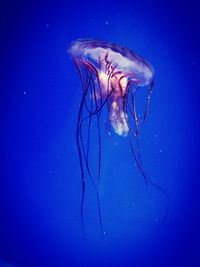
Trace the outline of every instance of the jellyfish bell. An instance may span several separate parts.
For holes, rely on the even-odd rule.
[[[98,82],[98,88],[92,94],[94,98],[94,93],[97,100],[101,99],[103,101],[109,96],[109,120],[115,133],[121,136],[127,136],[129,131],[128,120],[128,116],[124,108],[124,100],[127,95],[130,85],[135,88],[138,87],[150,87],[154,80],[154,71],[151,64],[127,48],[123,48],[112,43],[108,42],[92,40],[78,40],[73,42],[69,50],[70,53],[74,59],[78,67],[83,66],[88,69],[92,70],[95,74]]]
[[[150,63],[132,51],[128,49],[109,42],[94,40],[75,40],[71,45],[68,51],[72,57],[77,68],[80,77],[82,88],[82,98],[80,104],[78,115],[76,133],[76,137],[81,173],[82,188],[81,203],[81,220],[82,232],[84,235],[85,229],[84,224],[83,213],[85,198],[85,190],[88,177],[92,184],[96,193],[98,215],[102,237],[104,236],[100,204],[99,190],[99,186],[101,170],[101,130],[100,121],[103,109],[108,111],[108,120],[115,133],[120,136],[128,136],[131,150],[134,159],[144,179],[146,184],[150,183],[164,194],[168,200],[168,195],[164,190],[149,179],[146,175],[142,166],[138,141],[140,125],[145,121],[149,107],[150,99],[154,83],[154,70]],[[136,106],[136,93],[141,87],[146,88],[148,92],[145,104],[145,109],[141,120],[139,117]],[[98,169],[95,173],[93,168],[91,168],[91,158],[95,158],[93,153],[97,154]],[[91,137],[96,136],[97,145],[92,151]],[[96,121],[97,137],[91,128],[94,120]],[[167,206],[166,215],[168,210]]]
[[[69,50],[70,54],[76,59],[84,61],[90,61],[100,66],[104,67],[106,66],[108,71],[116,67],[120,71],[127,75],[129,78],[134,80],[134,76],[138,81],[140,86],[149,85],[154,78],[154,72],[153,68],[150,63],[132,51],[127,48],[122,47],[113,43],[103,41],[89,40],[81,40],[73,41]],[[100,70],[103,71],[103,69]]]

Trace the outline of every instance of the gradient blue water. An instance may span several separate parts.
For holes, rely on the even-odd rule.
[[[1,30],[1,66],[1,162],[0,195],[0,256],[3,261],[19,266],[171,266],[200,266],[199,253],[200,249],[199,230],[199,173],[198,169],[199,149],[198,133],[199,71],[199,43],[198,39],[199,31],[198,4],[194,1],[174,4],[168,1],[164,3],[153,1],[113,1],[108,2],[60,1],[54,4],[42,1],[33,3],[13,1],[2,4]],[[112,41],[134,50],[151,62],[156,71],[156,81],[147,120],[142,129],[140,141],[143,161],[146,172],[153,180],[167,191],[170,197],[170,211],[164,224],[160,222],[166,207],[166,198],[152,187],[146,187],[138,170],[134,165],[127,139],[114,135],[108,136],[102,122],[102,172],[100,190],[105,238],[101,239],[94,191],[90,183],[87,187],[85,209],[85,219],[87,240],[83,241],[81,237],[80,210],[81,181],[75,135],[77,113],[81,96],[81,87],[77,72],[67,53],[70,42],[78,38],[92,38]]]

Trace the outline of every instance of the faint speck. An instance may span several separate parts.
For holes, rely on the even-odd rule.
[[[162,149],[160,149],[159,152],[162,153]]]
[[[149,203],[153,206],[154,205],[154,201],[149,199]]]
[[[51,24],[47,23],[43,26],[45,31],[48,31],[50,29],[50,25]]]
[[[113,135],[111,133],[108,129],[108,132],[107,132],[110,137]]]
[[[156,134],[153,136],[156,138],[158,138],[158,135]]]
[[[28,93],[25,91],[23,91],[23,94],[26,95]]]
[[[109,23],[109,21],[107,21],[106,20],[105,25],[108,25]]]

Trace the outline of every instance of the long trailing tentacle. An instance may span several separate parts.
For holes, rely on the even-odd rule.
[[[148,91],[147,99],[144,113],[142,120],[139,120],[139,123],[143,123],[145,120],[148,113],[150,102],[150,100],[154,84],[154,79],[149,86]]]
[[[96,194],[97,204],[99,219],[100,227],[102,239],[104,235],[102,219],[100,203],[99,190],[100,173],[101,165],[101,145],[100,122],[100,113],[104,104],[101,93],[99,92],[100,98],[100,106],[98,106],[97,93],[97,88],[100,92],[100,87],[95,88],[94,76],[93,78],[94,73],[92,68],[83,68],[85,71],[84,75],[82,72],[81,66],[77,64],[77,66],[82,85],[83,89],[83,93],[78,115],[78,119],[76,135],[79,158],[81,170],[82,184],[81,207],[81,223],[83,238],[85,233],[84,224],[84,218],[83,214],[85,195],[85,190],[86,178],[84,169],[84,165],[86,166],[86,170],[95,190]],[[98,164],[97,185],[94,179],[89,167],[89,162],[90,140],[92,119],[94,116],[94,114],[97,119],[98,139]],[[85,138],[83,136],[83,124],[88,120],[88,127],[87,131],[86,146],[84,143]],[[89,93],[91,97],[92,96],[90,100],[91,102],[89,107],[86,100],[86,97]],[[83,118],[84,107],[89,115]],[[85,79],[83,78],[85,73]],[[99,82],[97,86],[100,86]]]
[[[160,186],[158,185],[149,178],[146,174],[142,165],[142,163],[139,146],[139,136],[140,124],[144,122],[146,118],[149,107],[151,92],[152,94],[152,88],[153,84],[152,84],[149,89],[145,109],[144,115],[142,120],[139,120],[137,114],[136,108],[135,99],[136,88],[132,89],[134,90],[130,92],[130,104],[126,97],[124,101],[124,112],[128,112],[129,111],[134,120],[135,126],[135,130],[133,130],[127,118],[127,122],[130,130],[129,133],[129,141],[132,154],[135,161],[140,171],[140,172],[144,179],[146,185],[150,184],[158,190],[165,196],[167,200],[167,204],[164,216],[163,216],[162,220],[163,222],[166,218],[168,214],[169,208],[169,196],[167,192]],[[133,136],[135,137],[136,141],[136,152],[133,143]]]
[[[97,182],[97,186],[95,185],[96,196],[97,200],[98,208],[98,213],[99,217],[100,227],[102,237],[103,239],[104,233],[103,228],[101,211],[99,193],[99,187],[101,168],[101,141],[100,124],[100,114],[101,108],[100,111],[95,114],[97,119],[97,123],[98,139],[98,167]],[[95,83],[93,78],[92,76],[91,83],[91,94],[94,98],[95,111],[96,110],[98,109],[97,93],[95,89]],[[102,106],[102,96],[103,95],[99,94],[100,98],[100,103]],[[98,86],[99,91],[100,91],[100,88]],[[97,85],[100,86],[99,84]],[[92,114],[91,117],[92,119]],[[89,139],[88,140],[89,142]]]
[[[82,114],[85,101],[85,96],[86,98],[87,91],[83,91],[82,96],[82,97],[78,113],[77,127],[76,130],[76,138],[78,150],[79,160],[81,172],[82,191],[81,198],[81,205],[80,209],[81,217],[81,223],[82,235],[84,239],[85,228],[84,230],[84,227],[83,212],[85,196],[85,177],[83,163],[83,157],[81,149],[80,136],[80,127]],[[79,73],[83,89],[84,88],[84,82],[78,65],[77,63],[77,68]]]

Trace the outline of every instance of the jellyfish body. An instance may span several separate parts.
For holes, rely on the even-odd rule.
[[[96,193],[100,226],[102,237],[104,234],[102,223],[99,194],[99,186],[101,167],[101,133],[100,120],[103,108],[107,109],[108,113],[108,121],[115,133],[120,136],[129,137],[131,149],[134,158],[147,184],[149,180],[153,184],[146,176],[142,166],[138,142],[140,125],[145,121],[148,109],[154,81],[154,70],[150,63],[135,53],[128,49],[108,42],[93,40],[77,40],[71,44],[69,51],[77,67],[82,85],[82,97],[79,110],[76,133],[76,137],[81,170],[82,184],[81,211],[81,216],[82,230],[84,234],[84,225],[83,214],[86,179],[88,175],[92,183]],[[98,149],[98,171],[96,177],[91,173],[89,161],[90,148],[91,126],[94,119],[97,121],[97,129],[98,135],[97,139]],[[147,89],[147,96],[144,113],[141,120],[138,117],[136,106],[135,95],[138,89],[143,87]],[[84,134],[84,126],[87,122],[87,133]],[[133,139],[137,140],[134,148]],[[154,184],[159,189],[163,191],[160,187]]]
[[[151,88],[154,80],[154,71],[151,65],[145,60],[126,48],[123,48],[112,43],[89,40],[78,40],[72,44],[70,51],[79,69],[81,67],[85,68],[90,72],[94,72],[96,76],[96,84],[94,90],[95,96],[97,101],[104,101],[109,95],[109,120],[114,130],[118,135],[127,136],[129,130],[127,113],[125,111],[124,107],[125,99],[128,93],[128,89],[130,85],[135,87],[150,86]]]

